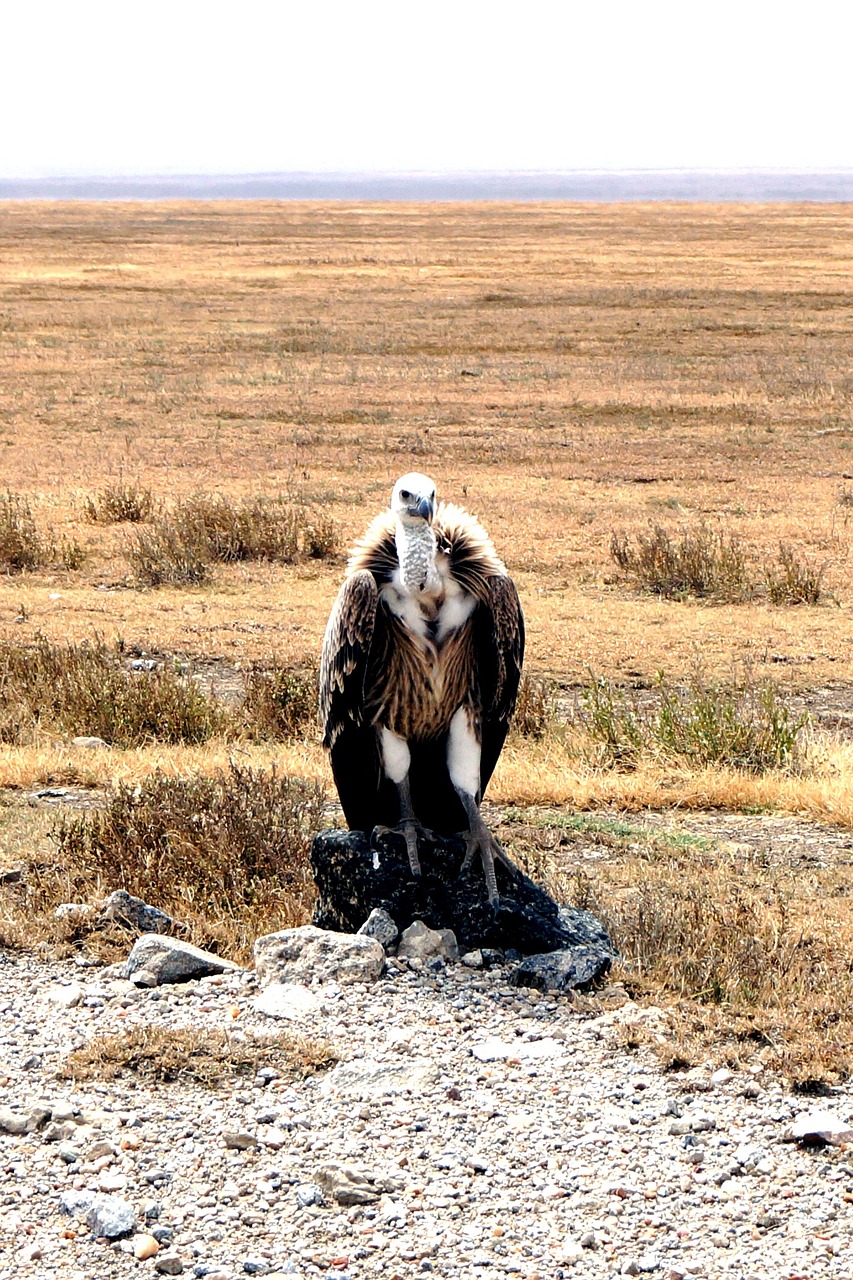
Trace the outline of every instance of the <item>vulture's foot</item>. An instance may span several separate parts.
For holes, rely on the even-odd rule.
[[[495,860],[512,870],[516,870],[514,864],[502,846],[482,822],[461,834],[466,843],[466,851],[460,871],[461,875],[469,870],[475,854],[479,854],[483,868],[489,903],[493,908],[497,908],[499,900],[495,870]]]
[[[375,829],[378,835],[394,834],[401,834],[405,840],[408,858],[412,874],[416,877],[420,877],[421,871],[418,850],[418,840],[434,841],[433,832],[427,830],[415,819],[407,819],[392,827],[379,826]]]

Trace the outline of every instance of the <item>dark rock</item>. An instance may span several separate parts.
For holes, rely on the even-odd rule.
[[[458,874],[465,853],[462,838],[421,840],[419,847],[422,876],[412,877],[403,837],[395,833],[367,835],[357,831],[328,830],[319,833],[312,843],[311,864],[319,895],[313,922],[322,929],[354,933],[376,907],[389,913],[401,932],[418,919],[434,929],[452,928],[462,952],[478,949],[514,949],[520,956],[572,948],[592,948],[611,958],[615,952],[602,925],[589,912],[559,905],[519,870],[496,866],[499,900],[496,909],[489,904],[481,866],[476,862],[465,876]]]
[[[99,909],[102,919],[145,933],[168,934],[176,930],[183,931],[186,927],[158,908],[148,904],[124,890],[116,890],[102,902]]]
[[[183,941],[154,933],[147,933],[138,938],[125,964],[123,976],[136,982],[140,985],[158,985],[185,981],[207,975],[241,971],[239,966]]]
[[[612,953],[599,946],[580,946],[529,956],[514,970],[509,981],[515,985],[535,988],[542,991],[553,992],[587,988],[606,975],[611,965]]]

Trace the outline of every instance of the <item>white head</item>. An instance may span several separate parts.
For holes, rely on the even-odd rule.
[[[430,479],[419,473],[407,473],[396,482],[391,495],[390,508],[397,521],[406,526],[431,525],[435,513],[436,499],[435,483]]]

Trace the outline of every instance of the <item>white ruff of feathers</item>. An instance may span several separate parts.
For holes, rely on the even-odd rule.
[[[401,574],[402,585],[413,595],[426,591],[434,592],[440,590],[441,582],[435,563],[437,544],[433,529],[425,521],[415,526],[407,526],[397,520],[395,539]]]

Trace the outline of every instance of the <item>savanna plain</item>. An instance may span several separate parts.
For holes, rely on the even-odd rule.
[[[115,932],[54,919],[55,906],[124,887],[187,920],[195,940],[243,959],[255,934],[308,920],[312,904],[306,851],[312,829],[334,820],[333,794],[314,712],[314,681],[323,628],[353,540],[384,505],[396,476],[414,468],[482,519],[519,587],[529,636],[519,718],[487,795],[489,819],[512,855],[558,894],[600,913],[621,951],[612,989],[666,1007],[669,1030],[651,1039],[666,1064],[763,1061],[805,1090],[846,1078],[853,1063],[853,679],[853,528],[853,214],[847,206],[572,205],[8,204],[0,207],[0,460],[0,787],[0,929],[5,946],[120,953]]]

